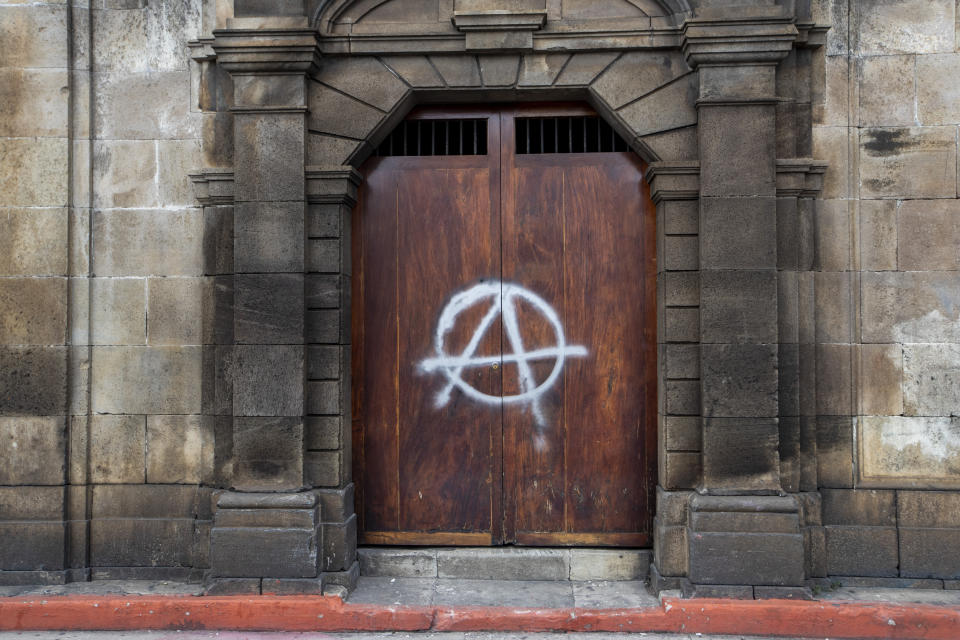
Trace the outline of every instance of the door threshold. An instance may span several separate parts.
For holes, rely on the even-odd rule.
[[[647,579],[652,558],[650,549],[510,547],[404,547],[368,546],[358,548],[361,576],[400,578],[430,578],[476,580],[561,581],[643,581]]]

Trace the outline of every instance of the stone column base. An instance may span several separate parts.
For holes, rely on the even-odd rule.
[[[800,503],[792,496],[714,496],[696,495],[691,498],[688,525],[689,557],[689,580],[698,596],[707,585],[724,586],[727,597],[745,597],[746,590],[738,587],[805,587],[805,557]]]
[[[210,548],[211,567],[207,582],[207,592],[211,594],[244,593],[322,593],[322,575],[319,562],[322,539],[319,508],[315,494],[309,492],[288,494],[261,494],[228,492],[219,497],[211,533]]]

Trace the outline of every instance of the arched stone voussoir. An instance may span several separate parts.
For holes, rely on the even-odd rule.
[[[426,55],[395,55],[381,57],[380,60],[400,78],[412,88],[439,88],[445,86],[444,80]]]
[[[307,129],[313,133],[330,134],[362,141],[387,116],[385,112],[326,85],[316,82],[311,82],[309,88],[309,111],[307,121]]]
[[[409,91],[409,86],[377,58],[366,56],[330,57],[324,59],[316,79],[321,83],[342,92],[359,101],[367,104],[386,113]]]
[[[478,87],[482,85],[479,63],[475,55],[454,54],[456,55],[432,55],[428,58],[441,76],[446,86],[462,88],[467,87]]]
[[[591,89],[608,104],[617,109],[690,72],[690,68],[680,51],[649,50],[628,52],[623,55],[598,76],[591,85]]]
[[[487,87],[509,87],[515,85],[518,79],[521,60],[519,54],[511,54],[495,55],[480,55],[478,59],[483,85]]]
[[[697,73],[689,73],[624,106],[617,109],[618,114],[637,136],[642,136],[696,124],[697,120],[696,102],[699,89]]]
[[[699,159],[698,136],[697,125],[693,125],[647,135],[639,136],[634,142],[634,149],[641,146],[649,152],[655,154],[660,161],[695,161]]]
[[[620,54],[615,52],[589,52],[585,53],[576,53],[571,56],[554,82],[554,86],[588,86],[615,61],[619,58]]]

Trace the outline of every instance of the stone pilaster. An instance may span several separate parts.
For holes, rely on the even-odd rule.
[[[307,78],[318,62],[317,38],[304,16],[257,17],[256,11],[228,21],[228,29],[214,31],[213,46],[219,66],[231,75],[233,91],[234,141],[232,342],[229,373],[232,423],[229,434],[232,451],[229,485],[234,491],[220,496],[211,537],[211,590],[259,591],[264,581],[297,580],[293,585],[270,587],[274,591],[319,591],[321,587],[320,549],[323,545],[316,502],[304,473],[304,425],[307,370],[306,362],[305,227],[306,205],[305,159],[306,149]],[[271,558],[271,562],[259,562],[256,557]]]
[[[777,213],[777,65],[791,52],[797,33],[792,16],[775,6],[748,6],[703,11],[683,26],[683,50],[689,64],[699,71],[700,89],[697,103],[700,159],[699,250],[700,285],[699,324],[703,473],[698,495],[691,500],[688,514],[689,578],[694,593],[738,595],[756,585],[802,586],[805,578],[800,506],[795,497],[781,496],[779,415],[780,411]]]
[[[351,367],[351,212],[356,203],[360,174],[350,166],[309,166],[307,170],[307,198],[306,253],[307,257],[306,308],[307,376],[305,438],[305,476],[320,501],[324,543],[321,564],[326,582],[352,588],[359,574],[357,559],[357,524],[353,501],[354,487],[352,480]]]

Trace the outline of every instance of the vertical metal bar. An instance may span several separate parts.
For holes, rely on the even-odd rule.
[[[422,156],[421,143],[421,121],[417,120],[416,123],[416,156]]]
[[[544,145],[545,138],[545,134],[544,119],[539,117],[540,141],[540,146],[539,153],[543,153],[545,149],[545,143]]]
[[[478,146],[478,121],[474,120],[473,123],[473,154],[477,155],[479,151]]]
[[[554,152],[559,154],[559,118],[554,117],[553,121],[554,135]]]
[[[581,118],[583,125],[583,152],[588,152],[587,145],[587,117],[583,117]]]
[[[566,118],[568,125],[568,150],[569,154],[574,152],[573,143],[573,132],[572,130],[573,118],[571,117]]]
[[[530,123],[529,119],[524,119],[525,127],[525,137],[526,135],[525,149],[524,153],[529,154],[531,153],[530,132]]]
[[[444,121],[445,132],[445,136],[444,155],[449,155],[449,138],[450,132],[449,119]]]

